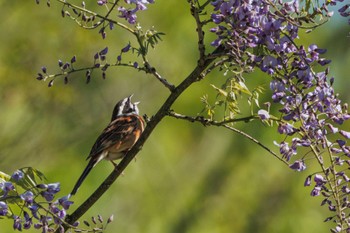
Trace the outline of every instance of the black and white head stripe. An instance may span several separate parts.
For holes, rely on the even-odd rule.
[[[131,99],[133,95],[130,95],[130,96],[123,99],[117,103],[115,107],[113,112],[112,119],[113,120],[118,116],[137,114],[138,116],[139,112],[137,105],[140,102],[133,103],[132,104]]]

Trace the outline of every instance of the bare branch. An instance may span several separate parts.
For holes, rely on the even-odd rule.
[[[211,126],[209,125],[217,126],[221,126],[232,131],[241,135],[250,140],[261,147],[279,160],[288,166],[289,166],[289,164],[275,153],[275,152],[250,135],[227,124],[230,124],[228,123],[241,122],[247,122],[251,121],[255,119],[261,119],[257,116],[251,116],[243,118],[232,119],[224,121],[215,121],[205,118],[201,116],[193,117],[176,113],[172,111],[169,111],[167,115],[175,118],[178,119],[186,120],[192,122],[197,122],[201,123],[205,126]]]
[[[161,75],[157,72],[155,68],[151,66],[148,62],[145,62],[145,68],[147,73],[151,73],[153,75],[166,87],[172,92],[175,88],[175,86],[167,81],[167,80],[161,77]]]
[[[199,59],[199,63],[203,63],[205,59],[205,53],[204,36],[203,25],[200,19],[199,12],[199,10],[195,5],[194,1],[190,0],[189,1],[191,9],[191,13],[194,18],[196,22],[197,27],[196,29],[198,37],[198,41]]]

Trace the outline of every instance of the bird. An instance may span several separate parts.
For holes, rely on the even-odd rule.
[[[131,99],[133,95],[131,95],[121,100],[115,105],[112,115],[111,121],[108,125],[102,132],[92,147],[87,160],[90,159],[86,167],[76,183],[70,194],[74,196],[82,183],[95,165],[104,159],[112,162],[116,166],[113,160],[122,159],[128,151],[129,151],[139,138],[143,131],[145,126],[145,123],[143,119],[139,114],[138,106],[139,102],[132,103]]]

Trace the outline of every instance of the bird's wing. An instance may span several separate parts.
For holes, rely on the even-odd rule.
[[[87,159],[88,159],[100,153],[104,150],[114,145],[119,142],[123,141],[124,138],[133,133],[133,132],[138,125],[138,121],[139,121],[138,117],[134,116],[127,116],[125,117],[120,117],[111,122],[102,132],[100,136],[97,139],[91,150],[89,155]]]

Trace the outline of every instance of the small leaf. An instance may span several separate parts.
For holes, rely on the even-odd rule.
[[[122,48],[121,52],[124,53],[128,52],[130,50],[131,46],[130,42],[123,48]]]
[[[58,60],[58,63],[59,67],[62,67],[63,63],[62,60]]]
[[[111,223],[114,219],[114,215],[112,215],[108,218],[107,223],[107,224]]]
[[[63,66],[62,69],[64,69],[64,70],[70,67],[70,65],[67,61]]]
[[[100,223],[103,223],[103,219],[101,215],[98,215],[98,219]]]
[[[109,22],[109,26],[110,30],[113,30],[114,28],[114,23],[113,22]]]
[[[84,220],[83,222],[86,226],[90,227],[90,225],[88,221]]]
[[[38,75],[36,79],[39,80],[43,80],[44,78],[42,74],[40,73],[38,73]]]
[[[221,95],[227,97],[228,93],[225,91],[219,88],[212,84],[209,84]]]
[[[91,218],[91,220],[96,226],[97,222],[96,224],[96,219],[93,215]]]
[[[87,85],[90,81],[91,77],[91,72],[92,71],[88,70],[86,72],[86,83]]]
[[[52,87],[54,83],[54,80],[50,80],[49,84],[48,82],[48,87]]]
[[[77,15],[79,15],[79,12],[74,8],[71,10]]]
[[[77,62],[76,61],[76,55],[74,55],[71,59],[71,63]]]
[[[36,184],[36,188],[43,189],[47,189],[48,185],[46,184],[38,184],[37,186]]]
[[[10,180],[11,176],[5,173],[0,171],[0,179],[6,180],[4,181]]]
[[[98,53],[100,54],[98,55],[106,55],[108,52],[108,47],[106,47]]]
[[[240,81],[237,83],[237,81],[235,86],[237,89],[238,90],[246,94],[251,95],[252,95],[252,94],[247,87],[244,82]]]
[[[102,71],[106,71],[110,65],[110,63],[109,65],[108,63],[104,65],[101,69]]]
[[[79,226],[80,222],[78,221],[74,222],[72,225],[75,227]]]

